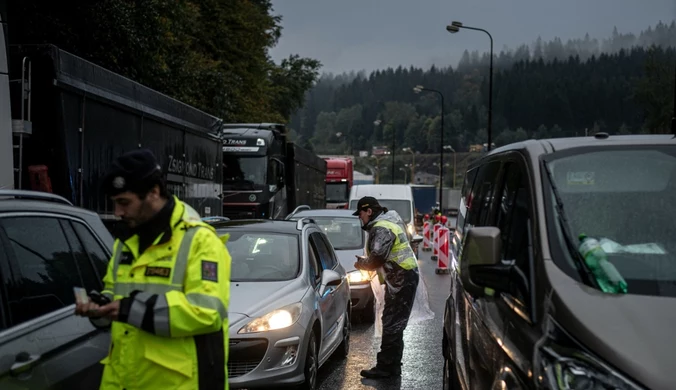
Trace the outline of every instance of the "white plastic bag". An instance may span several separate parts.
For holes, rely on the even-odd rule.
[[[385,294],[385,285],[380,283],[377,273],[371,278],[371,287],[374,295],[375,301],[375,315],[374,328],[375,332],[374,336],[378,338],[382,336],[382,316],[384,308]],[[378,272],[384,272],[381,267]]]
[[[408,325],[434,319],[435,315],[429,305],[429,300],[426,286],[423,277],[419,274],[419,279],[413,304],[411,313],[409,319]],[[377,273],[371,280],[371,285],[375,300],[375,310],[374,337],[378,338],[382,337],[382,317],[385,300],[385,284],[380,284]],[[384,274],[382,268],[378,271]]]

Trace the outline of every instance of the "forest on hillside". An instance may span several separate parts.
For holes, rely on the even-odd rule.
[[[615,28],[610,38],[600,41],[589,37],[563,42],[558,38],[544,43],[539,37],[532,46],[523,45],[514,50],[504,49],[494,55],[493,106],[492,134],[494,143],[501,145],[526,139],[582,135],[603,131],[613,134],[650,133],[669,132],[674,100],[674,72],[676,68],[676,21],[669,24],[660,23],[636,35],[618,33]],[[313,88],[306,94],[304,107],[292,115],[291,126],[298,142],[320,153],[331,154],[351,153],[377,146],[411,147],[418,153],[438,153],[441,124],[441,106],[438,93],[415,94],[413,88],[418,85],[440,91],[444,98],[444,142],[460,152],[467,151],[472,144],[484,144],[487,140],[487,124],[489,53],[466,52],[457,67],[421,69],[412,67],[380,70],[367,75],[360,73],[322,76]]]

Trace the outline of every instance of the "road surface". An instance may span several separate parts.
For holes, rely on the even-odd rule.
[[[443,359],[441,350],[444,304],[449,292],[450,278],[448,274],[435,274],[436,262],[430,261],[430,252],[420,251],[419,262],[420,272],[426,284],[431,308],[435,313],[435,319],[408,326],[405,332],[405,347],[401,378],[384,380],[363,379],[359,373],[362,369],[368,369],[375,365],[377,352],[379,351],[380,339],[375,339],[373,325],[354,324],[352,328],[350,354],[345,361],[329,360],[318,372],[318,385],[320,390],[332,390],[373,389],[384,390],[415,389],[436,390],[442,388]]]

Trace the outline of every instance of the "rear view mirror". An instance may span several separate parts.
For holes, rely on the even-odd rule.
[[[322,272],[321,284],[319,292],[320,296],[324,296],[325,293],[330,287],[333,293],[333,288],[341,284],[344,278],[337,272],[333,270],[327,269]]]
[[[505,291],[509,285],[509,274],[512,264],[507,264],[502,261],[500,229],[493,227],[475,227],[468,229],[460,260],[460,276],[464,287],[472,296],[481,296],[485,294],[485,287],[498,291]]]

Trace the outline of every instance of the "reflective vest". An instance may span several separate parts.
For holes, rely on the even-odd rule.
[[[385,220],[381,220],[374,223],[373,227],[383,227],[389,229],[395,236],[395,241],[389,255],[387,261],[393,261],[405,270],[409,270],[417,268],[417,262],[414,254],[408,242],[408,239],[405,231],[398,224]],[[378,269],[377,273],[381,284],[383,284],[385,280],[384,276]]]
[[[170,222],[171,230],[161,234],[149,248],[139,255],[138,236],[133,236],[125,241],[116,240],[111,261],[104,279],[105,287],[103,294],[114,300],[122,299],[134,294],[127,322],[113,321],[111,331],[111,344],[108,356],[102,362],[105,366],[100,389],[105,390],[227,389],[228,329],[227,309],[229,301],[229,286],[231,261],[228,251],[211,226],[201,221],[199,215],[189,206],[175,198],[175,205]]]

